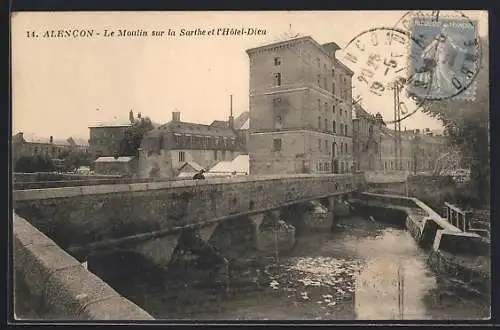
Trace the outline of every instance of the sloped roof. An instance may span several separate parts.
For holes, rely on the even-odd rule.
[[[213,121],[210,125],[210,126],[215,127],[223,128],[228,127],[228,123],[226,121],[217,120]]]
[[[157,134],[162,131],[166,131],[174,133],[185,134],[197,135],[208,136],[237,137],[237,134],[231,129],[227,127],[215,127],[208,125],[192,123],[176,121],[171,121],[167,123],[160,126],[155,130],[159,132],[154,132],[150,131],[151,134]]]
[[[132,157],[126,156],[116,158],[111,156],[102,156],[104,157],[100,157],[95,160],[96,163],[109,163],[113,162],[120,163],[124,163],[129,162],[135,158],[136,157]]]
[[[196,162],[194,161],[187,161],[179,167],[179,171],[187,172],[190,173],[192,172],[191,169],[195,171],[199,171],[204,168]]]
[[[234,120],[234,128],[237,129],[248,129],[249,127],[249,111],[246,111],[242,113]]]
[[[239,155],[232,161],[222,161],[218,163],[208,171],[211,172],[225,172],[229,173],[236,172],[242,172],[249,173],[249,156],[247,155]]]

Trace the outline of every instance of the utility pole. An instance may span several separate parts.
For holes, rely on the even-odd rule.
[[[402,160],[401,129],[401,111],[399,99],[399,90],[400,86],[398,81],[395,81],[394,84],[394,139],[395,148],[394,146],[395,165],[397,171],[402,169],[401,158]]]

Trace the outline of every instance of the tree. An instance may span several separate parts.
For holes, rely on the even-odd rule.
[[[481,67],[476,79],[476,94],[475,101],[461,100],[454,98],[448,100],[426,103],[422,110],[426,113],[441,120],[445,128],[446,135],[450,144],[460,150],[463,158],[469,164],[471,172],[470,181],[462,200],[473,207],[489,205],[490,191],[489,137],[489,70],[488,41],[480,38],[482,52]],[[470,88],[475,88],[472,84]]]
[[[132,124],[125,132],[124,137],[121,141],[119,147],[118,156],[138,156],[138,149],[140,148],[142,140],[146,132],[151,131],[154,127],[149,117],[139,117],[139,114],[138,117]]]
[[[37,155],[33,156],[26,156],[20,157],[16,163],[14,168],[15,172],[33,173],[38,172],[50,172],[55,170],[55,167],[51,159],[45,156],[41,155]]]

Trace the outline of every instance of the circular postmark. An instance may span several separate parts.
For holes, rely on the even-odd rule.
[[[410,64],[413,55],[410,50],[421,46],[412,38],[411,34],[401,29],[384,27],[370,29],[359,34],[350,41],[339,53],[339,59],[351,67],[353,72],[353,88],[358,99],[373,109],[382,109],[386,114],[388,109],[394,109],[394,120],[384,120],[386,124],[399,122],[409,117],[421,108],[427,100],[427,98],[415,95],[411,89],[417,83],[413,77]]]
[[[460,11],[435,11],[411,11],[402,16],[395,24],[394,28],[410,34],[414,42],[410,50],[412,55],[409,66],[414,83],[409,89],[415,96],[428,100],[443,100],[451,98],[469,100],[474,100],[475,94],[475,79],[481,67],[482,50],[478,35],[477,22],[472,20]]]

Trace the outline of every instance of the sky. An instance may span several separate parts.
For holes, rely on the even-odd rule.
[[[342,48],[358,34],[374,27],[393,27],[406,11],[359,11],[285,12],[74,12],[16,13],[12,15],[12,133],[22,132],[43,136],[88,138],[90,125],[118,120],[127,122],[130,109],[148,116],[156,123],[170,122],[173,111],[180,111],[182,121],[210,124],[214,120],[226,120],[229,114],[230,95],[233,94],[233,113],[237,115],[249,109],[249,61],[245,50],[281,39],[289,32],[312,36],[319,44],[334,41]],[[262,29],[266,31],[266,35],[240,36],[179,36],[181,30],[222,28],[226,27]],[[134,30],[176,30],[177,36],[149,37],[103,37],[105,28],[109,31],[121,29]],[[100,37],[84,38],[43,38],[45,30],[80,29],[99,31]],[[440,128],[439,122],[418,112],[401,123],[403,128]],[[463,11],[469,18],[479,20],[478,31],[481,36],[487,36],[487,12],[475,11]],[[363,105],[370,113],[380,111],[385,118],[391,119],[391,105],[372,105],[364,101]],[[38,34],[38,38],[28,38],[28,30]]]

